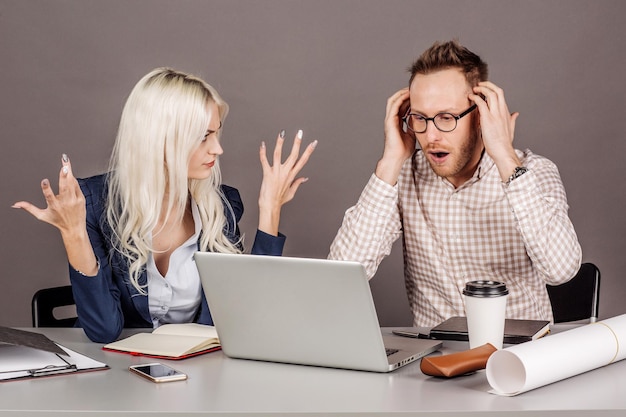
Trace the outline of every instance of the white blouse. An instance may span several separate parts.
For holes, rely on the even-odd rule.
[[[165,323],[182,323],[193,322],[201,302],[201,293],[202,289],[198,271],[193,258],[194,253],[198,250],[198,241],[201,229],[201,221],[196,203],[192,199],[191,206],[195,229],[195,233],[171,254],[168,270],[164,278],[156,266],[153,256],[150,256],[147,265],[147,272],[149,309],[154,329]]]

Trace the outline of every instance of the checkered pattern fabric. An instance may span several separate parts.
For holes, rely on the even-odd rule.
[[[458,189],[434,173],[419,149],[404,165],[397,184],[393,187],[372,175],[356,205],[347,210],[341,227],[331,246],[329,258],[360,261],[364,266],[369,277],[373,277],[382,259],[390,253],[393,242],[401,236],[403,241],[405,283],[415,326],[433,326],[453,315],[465,315],[462,291],[467,280],[493,280],[505,282],[509,291],[506,317],[511,318],[540,319],[552,320],[552,310],[544,284],[561,284],[575,275],[581,263],[581,248],[569,217],[566,195],[557,167],[551,161],[528,150],[517,152],[522,164],[530,170],[507,185],[503,183],[493,160],[485,153],[473,177]]]

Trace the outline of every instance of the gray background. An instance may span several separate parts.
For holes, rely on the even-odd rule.
[[[39,182],[48,176],[56,190],[61,154],[70,155],[76,175],[84,177],[102,172],[106,166],[124,101],[136,81],[155,66],[170,66],[198,74],[214,85],[232,107],[223,136],[223,172],[225,182],[239,188],[247,208],[242,225],[250,247],[257,223],[256,200],[261,177],[257,149],[262,140],[272,143],[278,131],[286,129],[290,138],[302,127],[307,141],[319,139],[319,147],[303,174],[311,178],[284,209],[281,229],[288,237],[285,255],[325,258],[346,209],[355,202],[382,152],[382,127],[386,98],[408,82],[407,68],[413,59],[434,41],[456,38],[490,63],[490,79],[504,88],[511,111],[519,111],[515,141],[517,148],[528,148],[557,162],[567,191],[571,217],[581,242],[584,260],[596,263],[602,269],[601,317],[624,314],[626,256],[624,252],[624,141],[626,53],[626,1],[537,1],[485,0],[481,1],[351,0],[286,1],[206,0],[184,1],[160,0],[0,0],[0,131],[2,146],[0,169],[1,275],[0,325],[30,326],[30,298],[37,288],[68,284],[65,254],[57,230],[9,206],[22,198],[43,206]],[[404,292],[400,243],[371,282],[382,325],[409,325],[411,320]]]

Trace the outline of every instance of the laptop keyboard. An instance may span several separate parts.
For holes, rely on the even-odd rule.
[[[386,348],[386,356],[390,356],[395,353],[399,351],[400,350],[396,349]]]

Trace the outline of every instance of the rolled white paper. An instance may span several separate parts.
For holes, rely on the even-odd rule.
[[[626,314],[625,314],[532,341],[516,345],[494,352],[488,360],[486,367],[487,379],[495,394],[509,396],[513,396],[555,382],[601,367],[626,358]]]

